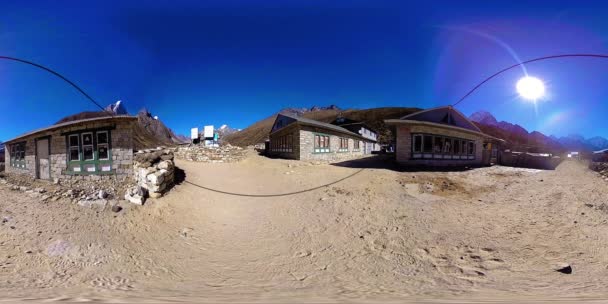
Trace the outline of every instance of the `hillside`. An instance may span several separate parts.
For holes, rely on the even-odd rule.
[[[323,109],[316,107],[311,108],[311,110],[302,112],[299,116],[323,122],[330,123],[340,115],[346,118],[363,122],[379,133],[379,143],[386,143],[391,140],[392,134],[384,123],[384,119],[395,119],[412,113],[421,110],[417,108],[392,107],[376,108],[361,110],[352,109],[348,110],[341,110],[334,106],[331,106]],[[290,108],[282,110],[278,113],[259,121],[240,131],[229,135],[223,139],[233,145],[242,146],[252,145],[262,143],[267,139],[277,114],[282,113],[293,115],[298,112]]]

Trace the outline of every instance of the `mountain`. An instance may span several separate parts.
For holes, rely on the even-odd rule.
[[[165,126],[163,122],[159,120],[157,116],[153,116],[151,112],[150,112],[145,108],[140,110],[137,115],[139,126],[150,133],[158,139],[164,142],[168,142],[170,144],[178,144],[185,142],[175,134],[172,130]]]
[[[221,127],[216,130],[219,135],[220,140],[221,139],[231,134],[241,131],[240,129],[231,128],[230,126],[226,125],[222,125]]]
[[[389,143],[392,139],[392,133],[388,127],[384,124],[384,119],[396,119],[421,110],[417,108],[394,107],[376,108],[361,110],[354,109],[342,110],[335,106],[323,107],[314,107],[301,109],[295,108],[288,108],[280,110],[279,112],[259,121],[240,131],[229,135],[224,138],[225,141],[233,145],[242,146],[254,145],[259,143],[263,143],[267,138],[278,113],[299,116],[327,123],[334,121],[339,116],[354,120],[363,122],[373,129],[379,132],[379,143]]]
[[[118,100],[116,103],[108,105],[104,110],[104,111],[112,113],[116,115],[128,115],[128,112],[124,106],[121,100]]]
[[[484,133],[507,140],[507,148],[518,150],[533,152],[544,152],[561,153],[567,151],[577,151],[586,152],[604,149],[608,148],[608,139],[597,136],[586,140],[583,136],[576,134],[572,134],[564,137],[548,136],[538,131],[534,131],[530,133],[524,128],[518,125],[503,121],[498,122],[494,116],[486,111],[479,111],[470,115],[469,119],[475,123]]]
[[[608,149],[608,139],[602,137],[596,136],[597,137],[593,137],[586,140],[587,144],[591,146],[595,150],[599,150]]]
[[[158,146],[179,144],[190,141],[188,139],[177,135],[162,122],[157,116],[153,116],[148,110],[144,108],[137,115],[138,122],[133,131],[135,149],[153,148]],[[77,120],[108,116],[110,111],[116,115],[129,115],[123,103],[120,101],[107,106],[104,111],[90,112],[92,111],[83,112],[68,116],[61,119],[56,124]]]

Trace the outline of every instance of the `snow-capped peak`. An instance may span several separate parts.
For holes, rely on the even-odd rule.
[[[218,129],[226,129],[228,127],[225,123],[224,125],[223,125]]]

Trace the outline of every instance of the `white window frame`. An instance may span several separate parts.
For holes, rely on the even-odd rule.
[[[94,161],[95,159],[94,139],[94,136],[93,132],[84,132],[86,133],[81,133],[81,137],[82,155],[82,161]],[[85,156],[85,148],[87,147],[91,147],[92,154],[92,158],[90,159],[86,159]],[[88,134],[92,135],[91,136],[91,144],[89,145],[85,145],[84,142],[84,136]]]
[[[80,135],[78,134],[73,134],[68,136],[68,143],[69,149],[68,147],[69,152],[69,156],[68,154],[69,161],[81,161],[80,144]],[[71,151],[74,150],[74,149],[78,151],[78,158],[77,160],[71,159]],[[71,143],[71,139],[72,137],[76,137],[77,139],[77,144],[76,146],[72,146]]]
[[[98,156],[98,160],[108,160],[110,159],[109,142],[109,132],[107,131],[98,131],[100,132],[96,132],[95,136],[97,141],[97,147],[96,151]],[[107,152],[107,158],[100,158],[100,156],[99,151],[100,147],[105,147]],[[99,135],[101,134],[105,134],[106,136],[106,143],[99,143]],[[95,154],[95,149],[94,152]]]

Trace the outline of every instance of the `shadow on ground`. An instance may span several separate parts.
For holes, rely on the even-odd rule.
[[[395,160],[393,155],[383,155],[381,154],[373,156],[357,159],[334,163],[331,164],[334,166],[361,169],[382,169],[400,172],[441,172],[464,171],[473,169],[475,167],[463,166],[449,166],[440,167],[418,166],[407,166],[399,165]]]

